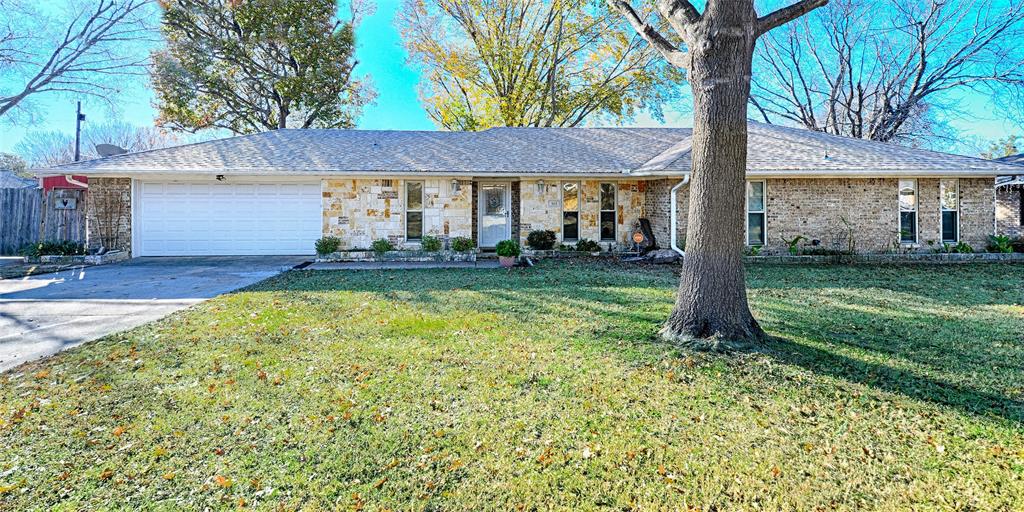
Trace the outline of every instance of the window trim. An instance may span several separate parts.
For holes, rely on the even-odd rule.
[[[767,222],[767,180],[745,180],[744,187],[744,198],[745,206],[744,221],[745,225],[744,234],[744,245],[747,247],[762,247],[766,245],[768,241]],[[750,219],[750,213],[760,213],[762,216],[762,242],[757,245],[751,245],[749,237]],[[751,183],[762,183],[762,209],[751,212],[749,203],[750,197],[748,190]]]
[[[1022,185],[1019,190],[1019,224],[1024,227],[1024,185]]]
[[[422,180],[405,180],[403,190],[404,194],[403,199],[403,204],[404,210],[403,214],[404,228],[404,237],[407,242],[421,242],[424,235],[423,224],[423,220],[425,192],[425,182]],[[418,213],[421,215],[421,231],[419,238],[410,238],[408,233],[409,229],[409,212]],[[419,183],[420,187],[420,205],[419,209],[411,209],[409,206],[409,184]]]
[[[570,241],[576,242],[580,240],[581,233],[579,228],[581,217],[580,213],[582,204],[582,199],[581,195],[582,181],[565,180],[560,182],[559,188],[560,192],[560,206],[561,236],[563,242]],[[576,183],[577,210],[565,210],[565,184]],[[575,212],[577,216],[577,236],[574,238],[565,238],[565,212]]]
[[[940,237],[942,243],[959,243],[961,238],[960,219],[960,205],[961,199],[960,195],[959,178],[942,178],[939,180],[940,204]],[[947,209],[943,204],[943,182],[951,181],[954,183],[956,198],[956,209]],[[955,235],[954,239],[946,239],[943,235],[943,222],[942,215],[946,212],[955,212],[956,216]]]
[[[598,187],[599,195],[599,211],[598,222],[599,240],[605,242],[616,242],[618,234],[617,226],[618,222],[617,209],[618,204],[617,197],[617,184],[614,182],[600,182]],[[612,238],[606,238],[603,236],[602,219],[602,214],[611,211],[613,219],[612,228]],[[604,185],[610,185],[612,188],[612,210],[603,210],[603,189]]]
[[[919,244],[920,228],[919,224],[920,194],[918,178],[897,178],[897,232],[899,244],[905,246],[915,246]],[[914,214],[914,236],[912,241],[904,241],[902,231],[902,213],[905,211],[900,204],[900,196],[902,189],[901,182],[908,181],[913,182],[914,200],[914,210],[905,210],[908,212],[912,211]]]

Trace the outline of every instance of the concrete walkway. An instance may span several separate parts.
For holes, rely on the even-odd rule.
[[[307,267],[306,270],[398,270],[421,269],[458,268],[500,268],[499,262],[495,259],[486,259],[472,262],[350,262],[315,263]]]
[[[147,323],[215,296],[261,281],[308,259],[301,257],[192,257],[188,258],[139,258],[118,264],[82,268],[20,279],[0,280],[0,373],[22,363],[50,355],[90,340]]]

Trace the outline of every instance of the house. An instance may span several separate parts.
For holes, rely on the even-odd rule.
[[[39,188],[39,180],[33,178],[21,176],[11,170],[0,169],[0,189],[11,189],[34,188]]]
[[[398,246],[415,247],[423,235],[472,237],[484,249],[510,237],[524,241],[530,230],[552,229],[564,243],[586,238],[616,249],[629,248],[639,219],[648,218],[659,245],[669,247],[674,216],[677,244],[685,243],[687,196],[685,178],[690,170],[691,130],[676,128],[495,128],[479,132],[399,131],[287,129],[79,162],[45,170],[44,175],[86,175],[95,222],[90,223],[90,243],[113,227],[122,245],[136,256],[186,255],[309,254],[317,237],[340,237],[343,249],[368,248],[374,239],[387,238]],[[749,133],[746,212],[746,244],[784,253],[788,241],[800,235],[811,245],[875,253],[892,249],[923,250],[944,242],[983,246],[995,229],[994,180],[1009,168],[1007,164],[752,122]],[[120,208],[114,216],[97,211]]]
[[[1016,174],[1009,174],[996,178],[996,207],[997,233],[1017,237],[1024,236],[1024,154],[1018,154],[997,159],[1001,163],[1011,164],[1019,166]]]

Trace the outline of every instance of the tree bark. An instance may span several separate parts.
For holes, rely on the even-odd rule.
[[[753,51],[757,36],[757,16],[750,1],[710,0],[700,21],[691,25],[689,37],[697,44],[688,45],[691,62],[688,77],[693,93],[692,171],[689,195],[687,246],[676,305],[661,332],[664,338],[718,350],[730,350],[763,343],[767,337],[749,310],[746,293],[744,268],[742,262],[745,226],[745,176],[747,157],[747,102],[749,98]]]

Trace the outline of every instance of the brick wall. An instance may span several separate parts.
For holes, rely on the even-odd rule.
[[[791,239],[801,234],[809,240],[819,240],[823,247],[846,248],[851,231],[858,253],[890,251],[898,238],[898,180],[894,178],[865,179],[807,178],[803,179],[766,179],[766,254],[784,252],[788,249],[782,238]],[[992,204],[993,180],[988,178],[960,179],[960,237],[977,250],[982,249],[992,233],[994,221]],[[666,249],[670,245],[669,230],[670,223],[669,191],[679,180],[652,180],[647,183],[643,214],[650,220],[658,245]],[[928,249],[928,239],[941,243],[941,222],[938,179],[919,179],[918,184],[919,205],[918,214],[920,249]],[[678,191],[678,235],[680,246],[685,242],[688,186]]]
[[[975,250],[984,250],[995,230],[995,210],[994,206],[995,188],[993,178],[959,179],[960,197],[960,238],[974,247]]]
[[[997,233],[1012,236],[1024,236],[1024,224],[1021,223],[1022,202],[1024,202],[1024,186],[1019,186],[1015,187],[998,187],[996,197],[996,211]]]
[[[398,248],[417,245],[406,242],[405,231],[405,179],[327,179],[322,181],[323,235],[340,237],[342,249],[368,248],[375,239],[388,238]],[[423,184],[423,234],[445,238],[459,236],[472,237],[472,187],[470,181],[460,181],[460,191],[452,191],[452,179],[424,179]]]
[[[648,180],[645,184],[646,188],[644,200],[643,216],[650,220],[655,239],[660,248],[667,249],[671,247],[670,228],[670,198],[671,188],[679,183],[679,179]],[[677,218],[677,242],[680,247],[684,246],[685,242],[689,187],[681,187],[677,192],[677,207],[679,214]]]
[[[131,178],[90,178],[86,201],[87,219],[87,246],[92,250],[104,247],[108,250],[131,251]]]

